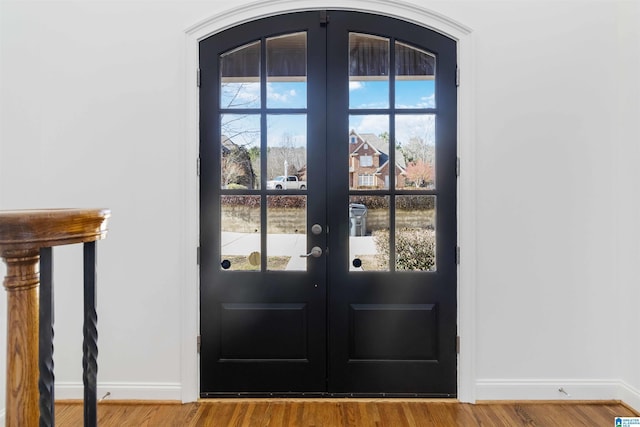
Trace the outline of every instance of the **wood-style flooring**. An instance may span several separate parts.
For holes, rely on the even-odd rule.
[[[261,426],[314,426],[321,427],[344,426],[363,427],[374,426],[405,427],[432,426],[443,427],[504,426],[613,427],[615,416],[637,416],[632,410],[622,404],[614,402],[541,403],[525,402],[487,403],[473,405],[461,403],[451,400],[446,401],[419,399],[414,400],[338,399],[230,399],[226,400],[203,400],[197,403],[103,402],[98,405],[98,423],[99,427],[150,426],[156,427],[209,426]],[[83,404],[76,402],[61,402],[56,404],[56,425],[77,427],[83,424]]]

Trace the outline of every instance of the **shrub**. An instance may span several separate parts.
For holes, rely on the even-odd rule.
[[[248,188],[244,185],[239,184],[235,183],[231,183],[226,186],[226,189],[235,189],[233,190],[242,189],[246,189]]]
[[[282,196],[279,195],[275,196],[267,196],[267,204],[268,208],[306,208],[306,197],[302,196]],[[223,195],[221,198],[221,205],[226,206],[253,207],[260,207],[260,203],[261,197],[252,195],[251,196],[239,195]]]
[[[351,196],[349,201],[352,203],[363,204],[369,209],[374,209],[389,208],[389,198],[384,196]]]
[[[396,196],[396,209],[415,210],[431,210],[435,208],[435,197],[431,196],[417,195],[405,195],[401,196]]]
[[[396,270],[407,270],[424,271],[435,270],[436,260],[435,231],[427,229],[402,229],[396,231],[395,241],[396,253]],[[390,250],[389,233],[387,229],[374,232],[374,239],[379,255],[381,264],[384,265],[390,257]]]
[[[400,195],[395,197],[396,203],[396,209],[409,210],[431,210],[435,208],[435,196],[415,195]],[[376,209],[389,208],[389,198],[386,196],[350,196],[350,203],[357,203],[365,205],[369,209]]]

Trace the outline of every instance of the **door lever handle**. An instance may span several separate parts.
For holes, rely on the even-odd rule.
[[[312,257],[317,258],[321,256],[323,251],[322,250],[320,247],[316,246],[312,248],[310,253],[306,254],[300,255],[300,257]]]

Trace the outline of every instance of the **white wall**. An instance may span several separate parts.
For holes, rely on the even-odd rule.
[[[640,321],[625,312],[626,324],[616,312],[621,300],[638,295],[632,271],[638,262],[637,251],[623,260],[616,256],[617,240],[623,238],[635,244],[639,233],[631,212],[623,213],[611,208],[619,202],[618,160],[637,164],[637,122],[640,110],[629,95],[638,91],[637,74],[624,67],[640,58],[639,49],[629,49],[638,38],[637,25],[628,18],[632,3],[592,2],[485,2],[466,4],[463,21],[474,29],[476,41],[478,213],[477,344],[478,399],[523,398],[564,398],[557,390],[561,386],[574,398],[596,398],[619,393],[619,378],[633,383],[638,399],[638,381],[632,381],[631,371],[637,364],[637,348],[620,338],[636,336]],[[637,171],[626,168],[631,188],[637,181]],[[630,209],[637,211],[638,201],[626,200]],[[620,371],[615,353],[629,371]],[[617,158],[618,148],[625,154]]]
[[[578,398],[620,398],[620,383],[627,385],[625,399],[640,408],[638,317],[629,311],[640,297],[635,268],[640,255],[637,192],[640,131],[638,121],[640,11],[633,2],[593,1],[523,1],[429,2],[426,6],[474,29],[474,75],[462,73],[462,85],[473,85],[476,121],[475,133],[477,204],[476,347],[477,399],[560,398],[559,385]],[[185,193],[194,189],[195,178],[186,181],[185,136],[186,85],[185,28],[229,8],[227,2],[148,1],[134,2],[0,2],[0,108],[0,209],[37,207],[106,206],[113,210],[109,239],[99,243],[99,377],[102,391],[111,391],[114,398],[181,398],[181,293],[187,256],[184,252]],[[59,397],[80,397],[81,304],[79,247],[56,249],[56,375]],[[4,403],[4,350],[0,359],[0,397]],[[0,315],[5,319],[3,294]]]
[[[180,293],[183,266],[184,158],[184,30],[198,20],[213,13],[214,4],[199,12],[199,4],[183,7],[182,3],[122,2],[2,2],[2,94],[2,156],[0,167],[0,208],[61,207],[111,207],[110,236],[98,245],[99,379],[108,384],[114,398],[148,394],[152,398],[180,398]],[[56,380],[62,388],[57,397],[78,396],[81,379],[81,250],[79,246],[55,249],[56,325],[55,348]]]
[[[613,209],[616,213],[615,223],[618,239],[615,270],[617,274],[615,279],[619,284],[619,293],[611,317],[617,317],[620,323],[619,332],[613,352],[618,355],[621,372],[620,376],[625,384],[625,400],[636,408],[640,407],[640,343],[639,335],[640,319],[640,278],[638,271],[640,256],[640,204],[638,196],[638,187],[640,180],[638,166],[640,155],[640,85],[637,80],[640,73],[640,3],[630,2],[619,8],[618,14],[624,25],[619,26],[618,37],[618,48],[615,52],[621,64],[616,71],[616,79],[628,84],[618,86],[619,108],[620,126],[615,138],[621,142],[617,146],[616,169],[614,173],[616,197]]]

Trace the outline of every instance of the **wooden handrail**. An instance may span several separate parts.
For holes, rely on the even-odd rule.
[[[90,396],[95,410],[95,384],[97,345],[95,306],[95,242],[106,237],[108,220],[111,212],[107,209],[49,209],[45,210],[26,210],[0,211],[0,255],[8,267],[3,283],[7,293],[7,369],[6,392],[6,427],[21,426],[53,425],[53,367],[52,318],[51,247],[84,242],[85,294],[83,360],[85,387],[85,408],[87,404],[87,383],[92,390]],[[94,420],[88,422],[95,426],[95,414],[89,414]],[[85,409],[85,425],[87,420]],[[40,288],[41,275],[43,280]]]

